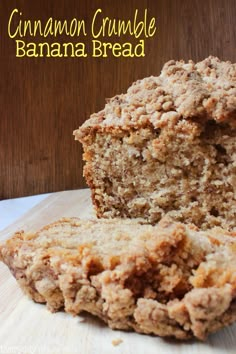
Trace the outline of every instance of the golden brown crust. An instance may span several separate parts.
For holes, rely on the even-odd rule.
[[[236,263],[235,259],[236,242],[235,233],[227,232],[219,228],[205,232],[197,230],[195,226],[172,222],[168,219],[162,220],[159,226],[143,225],[139,222],[130,220],[81,220],[73,218],[61,220],[45,227],[35,234],[19,232],[0,246],[1,259],[9,268],[26,294],[37,302],[45,302],[52,312],[62,308],[75,315],[82,311],[86,311],[98,316],[115,329],[132,329],[142,333],[151,333],[162,336],[173,336],[180,339],[185,339],[194,336],[202,340],[210,333],[236,320]]]
[[[125,94],[118,95],[108,100],[104,110],[92,115],[90,119],[84,123],[82,127],[74,132],[76,139],[83,141],[85,137],[98,129],[105,131],[111,127],[115,130],[118,126],[128,130],[131,127],[142,127],[150,123],[155,128],[163,128],[171,119],[176,123],[181,119],[187,120],[192,118],[196,119],[213,120],[217,122],[226,122],[235,127],[236,121],[236,65],[228,61],[227,62],[221,61],[215,57],[211,56],[200,62],[196,63],[190,60],[189,62],[171,60],[164,65],[160,76],[156,77],[153,76],[136,81],[128,90]]]

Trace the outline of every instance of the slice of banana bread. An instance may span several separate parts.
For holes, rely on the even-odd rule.
[[[150,333],[161,336],[173,336],[180,339],[186,339],[193,336],[204,340],[208,334],[236,320],[236,234],[217,228],[207,231],[198,231],[196,227],[172,222],[167,219],[162,221],[156,226],[141,224],[137,221],[123,220],[81,220],[73,218],[61,220],[44,228],[35,234],[17,233],[0,247],[0,259],[9,267],[24,292],[37,302],[47,303],[48,308],[53,312],[62,308],[75,315],[85,311],[98,316],[114,329],[134,330],[143,333]]]
[[[229,230],[236,229],[236,64],[221,61],[213,56],[199,62],[170,61],[165,64],[159,77],[150,77],[136,82],[128,89],[127,93],[116,96],[108,101],[104,110],[94,115],[74,132],[75,138],[83,143],[85,164],[84,175],[92,191],[92,196],[98,217],[141,217],[152,223],[158,222],[164,215],[168,215],[175,220],[192,223],[204,229],[216,226],[220,226]]]

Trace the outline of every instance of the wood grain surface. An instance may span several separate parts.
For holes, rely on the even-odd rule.
[[[90,114],[103,108],[106,98],[125,91],[133,81],[150,75],[158,75],[163,64],[170,59],[189,59],[200,60],[211,54],[227,60],[236,61],[235,45],[236,41],[235,21],[236,15],[236,0],[128,0],[124,1],[98,0],[89,1],[85,0],[52,0],[30,1],[5,0],[0,2],[0,67],[1,71],[0,92],[0,199],[84,187],[85,183],[82,176],[82,149],[79,143],[75,142],[72,133]],[[87,19],[97,8],[101,8],[106,15],[113,18],[127,19],[132,18],[135,8],[142,12],[146,7],[151,15],[157,18],[157,34],[146,42],[146,56],[142,58],[90,58],[15,58],[15,42],[9,38],[7,31],[8,18],[15,7],[22,11],[25,18],[46,20],[51,16],[60,19],[83,18]],[[91,41],[88,35],[87,40]]]
[[[201,342],[193,340],[185,342],[164,339],[153,336],[137,334],[132,332],[112,331],[103,323],[94,317],[84,314],[74,317],[61,311],[53,314],[48,311],[44,305],[37,304],[25,297],[19,288],[15,280],[6,266],[0,262],[0,354],[141,354],[145,353],[150,354],[235,354],[236,342],[236,324],[226,328],[210,336],[206,342]],[[89,190],[82,190],[54,193],[34,207],[26,214],[13,224],[0,233],[0,242],[9,237],[16,231],[23,229],[30,231],[34,231],[46,224],[54,221],[63,216],[78,216],[82,218],[88,218],[95,217],[91,204]],[[111,344],[114,339],[122,339],[121,344],[115,347]]]

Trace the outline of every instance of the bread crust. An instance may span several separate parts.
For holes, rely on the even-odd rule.
[[[235,127],[236,121],[236,64],[226,61],[221,61],[218,57],[210,56],[201,62],[195,63],[191,59],[187,62],[182,60],[178,61],[170,60],[163,67],[160,76],[156,77],[152,76],[134,82],[125,94],[117,95],[110,99],[107,99],[107,103],[104,109],[97,113],[92,114],[91,118],[84,123],[75,133],[76,138],[83,141],[86,136],[95,132],[99,129],[105,131],[110,128],[115,129],[121,127],[128,130],[132,127],[142,127],[147,124],[151,124],[155,128],[162,128],[171,121],[175,124],[180,120],[187,120],[191,119],[204,120],[213,120],[219,123],[228,123]]]

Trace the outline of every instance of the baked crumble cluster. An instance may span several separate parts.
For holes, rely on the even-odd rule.
[[[9,268],[26,294],[37,302],[46,303],[49,310],[54,311],[62,309],[74,315],[86,311],[101,318],[113,329],[134,330],[138,332],[163,336],[173,336],[180,339],[187,339],[194,336],[202,340],[210,333],[236,320],[236,234],[217,228],[207,231],[200,231],[195,226],[175,223],[168,219],[164,219],[156,226],[144,224],[134,220],[81,220],[73,218],[60,220],[33,234],[18,232],[13,237],[0,247],[0,255],[2,260]]]
[[[92,197],[98,217],[111,217],[142,218],[153,224],[166,215],[177,221],[193,223],[204,230],[218,225],[229,230],[235,229],[236,223],[236,64],[221,61],[213,56],[199,62],[170,61],[165,64],[159,77],[151,77],[135,82],[125,94],[118,95],[110,99],[103,110],[91,116],[74,134],[76,139],[83,143],[85,164],[84,175],[92,193]]]

